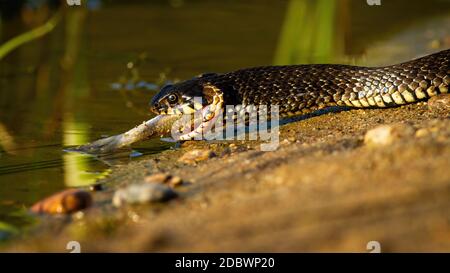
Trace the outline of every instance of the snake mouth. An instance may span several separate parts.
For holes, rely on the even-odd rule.
[[[176,140],[180,140],[184,141],[194,139],[204,139],[204,135],[209,132],[215,123],[218,117],[222,116],[223,110],[223,98],[221,94],[217,94],[213,96],[212,103],[204,105],[201,103],[201,99],[193,99],[184,104],[167,110],[167,114],[173,114],[182,115],[182,117],[172,130],[172,137]]]

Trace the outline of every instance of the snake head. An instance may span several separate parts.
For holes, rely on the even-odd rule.
[[[189,114],[194,112],[202,108],[204,106],[198,102],[200,99],[194,100],[195,97],[199,98],[203,97],[202,91],[202,87],[199,82],[194,79],[191,80],[174,84],[170,84],[165,86],[151,99],[150,106],[150,110],[156,114]]]
[[[193,128],[192,132],[185,135],[181,135],[178,139],[185,140],[190,139],[202,133],[202,129],[214,122],[220,115],[224,104],[222,91],[217,87],[202,79],[204,78],[201,77],[171,85],[167,85],[162,88],[159,93],[154,96],[150,103],[151,110],[156,114],[161,115],[171,114],[182,115],[192,115],[201,117],[201,122],[195,127],[192,123]],[[193,119],[192,122],[195,123]]]
[[[199,110],[201,110],[209,105],[215,105],[220,101],[218,95],[221,95],[220,90],[209,84],[204,82],[202,77],[198,77],[190,80],[174,84],[170,84],[165,86],[151,99],[150,106],[151,111],[158,115],[173,114],[192,114]]]

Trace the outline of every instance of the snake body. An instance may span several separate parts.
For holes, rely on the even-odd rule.
[[[223,95],[224,105],[279,105],[280,117],[303,114],[330,106],[369,107],[391,107],[419,101],[441,93],[448,93],[448,88],[450,81],[450,69],[449,65],[450,48],[418,59],[399,64],[381,67],[367,67],[332,64],[293,65],[281,66],[268,66],[243,69],[223,74],[212,73],[203,75],[190,80],[165,87],[153,99],[151,104],[155,112],[161,113],[161,109],[167,110],[185,102],[184,100],[193,96],[201,96],[205,98],[211,103],[211,98],[205,90],[205,86],[213,87]],[[172,103],[164,100],[171,94],[176,94],[177,100]]]

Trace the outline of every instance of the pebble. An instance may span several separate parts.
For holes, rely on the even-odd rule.
[[[405,124],[398,123],[400,124],[382,125],[377,127],[366,132],[364,139],[364,143],[369,146],[380,146],[389,145],[401,139],[405,139],[405,138],[413,136],[415,132],[412,126]]]
[[[149,183],[167,183],[171,177],[170,174],[164,173],[154,173],[156,174],[149,175],[144,178],[144,182]]]
[[[178,176],[175,176],[171,177],[171,178],[169,182],[169,185],[174,186],[178,186],[182,184],[183,184],[183,180],[179,177]]]
[[[418,130],[417,130],[415,134],[416,137],[418,138],[425,137],[429,135],[430,135],[430,131],[428,129],[422,128]]]
[[[223,154],[228,154],[238,151],[238,147],[239,148],[235,143],[230,143],[228,147],[224,149]]]
[[[86,191],[77,189],[70,189],[57,193],[38,202],[31,207],[31,211],[35,213],[48,214],[70,214],[87,208],[92,205],[92,198],[90,193]]]
[[[120,189],[115,192],[113,199],[113,205],[117,207],[123,206],[125,204],[143,204],[163,202],[173,199],[177,196],[176,192],[166,185],[154,183],[144,183],[140,184],[134,184],[130,185],[125,188]]]
[[[182,184],[183,180],[178,176],[174,176],[170,174],[166,173],[157,173],[155,174],[149,175],[144,178],[144,182],[149,183],[156,183],[167,184],[172,187],[178,186]]]
[[[180,162],[188,164],[194,164],[198,162],[206,160],[216,156],[214,152],[210,150],[206,149],[195,149],[190,151],[189,151],[182,155],[178,160]]]

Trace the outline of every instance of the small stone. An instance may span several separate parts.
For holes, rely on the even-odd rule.
[[[224,154],[227,154],[235,152],[238,150],[238,146],[234,143],[232,143],[224,150]]]
[[[69,189],[64,191],[57,193],[45,199],[38,202],[31,207],[31,211],[36,213],[57,214],[68,214],[76,212],[82,210],[91,206],[92,202],[92,198],[90,193],[86,191],[77,189]]]
[[[123,206],[125,204],[145,204],[163,202],[167,201],[177,196],[176,192],[166,185],[154,183],[144,183],[142,184],[132,184],[125,188],[120,189],[115,192],[113,199],[113,205],[117,207]]]
[[[422,129],[417,130],[415,134],[415,136],[419,138],[424,137],[425,137],[430,134],[430,131],[424,128],[420,128]]]
[[[171,177],[171,175],[166,173],[157,173],[155,174],[149,175],[144,178],[144,181],[147,183],[164,183],[168,182]]]
[[[182,155],[178,160],[180,162],[188,164],[194,164],[198,162],[206,160],[216,156],[214,152],[210,150],[204,149],[195,149],[190,151],[189,151]]]
[[[173,176],[169,181],[169,185],[175,187],[180,185],[184,182],[183,181],[181,178],[177,176]]]
[[[428,108],[431,110],[440,110],[449,109],[450,107],[450,94],[442,94],[437,96],[431,97],[428,101]]]
[[[183,181],[180,177],[171,175],[172,174],[164,173],[158,173],[151,175],[147,176],[144,178],[144,182],[149,183],[155,183],[166,184],[172,187],[178,186],[182,184],[184,182]]]
[[[393,124],[391,125],[382,125],[370,130],[365,134],[364,141],[366,145],[371,146],[378,146],[389,145],[401,139],[406,139],[404,138],[410,137],[414,135],[414,130],[411,125],[401,124]]]

